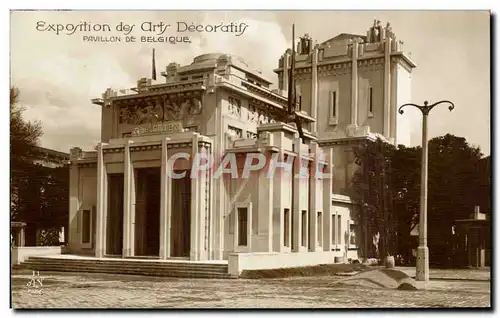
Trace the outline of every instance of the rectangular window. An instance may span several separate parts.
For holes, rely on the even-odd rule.
[[[337,117],[337,97],[337,92],[332,90],[330,98],[331,100],[331,117],[333,117],[333,118]]]
[[[333,214],[331,218],[331,241],[332,245],[336,245],[337,244],[336,237],[336,214]]]
[[[338,226],[337,231],[337,244],[341,245],[342,243],[342,238],[341,227],[342,229],[341,222],[341,215],[336,216],[338,217],[337,226]]]
[[[91,210],[83,210],[82,215],[82,243],[86,244],[90,243],[91,229]]]
[[[238,208],[237,210],[238,224],[238,246],[247,246],[247,235],[248,231],[247,227],[248,221],[248,209],[246,208]]]
[[[371,87],[369,87],[368,96],[368,101],[369,113],[372,114],[373,114],[373,88]]]
[[[301,111],[302,109],[302,97],[300,94],[298,97],[298,111]]]
[[[290,247],[290,210],[288,209],[284,209],[284,246],[289,247]]]
[[[307,211],[303,210],[302,209],[301,220],[302,225],[301,228],[301,246],[307,247]]]
[[[322,222],[322,212],[318,212],[317,215],[317,241],[318,245],[323,245],[321,244],[322,238],[323,227]]]

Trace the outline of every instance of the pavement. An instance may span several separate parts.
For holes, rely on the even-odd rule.
[[[34,284],[27,286],[33,276],[29,274],[12,272],[12,307],[16,309],[28,308],[197,308],[386,308],[433,307],[491,307],[490,281],[484,280],[431,280],[426,290],[408,291],[333,285],[342,277],[335,276],[317,277],[294,277],[283,279],[264,279],[256,280],[238,279],[234,280],[161,278],[123,275],[113,275],[74,273],[40,273],[42,284]],[[471,274],[464,272],[455,275],[475,277],[476,273]]]

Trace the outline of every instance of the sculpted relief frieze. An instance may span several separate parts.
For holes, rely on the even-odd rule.
[[[254,123],[261,124],[273,123],[276,122],[275,117],[269,112],[265,110],[258,108],[254,105],[250,104],[248,109],[247,116],[247,120]]]
[[[135,99],[128,101],[124,101],[119,107],[119,124],[131,124],[138,125],[155,122],[173,121],[192,118],[202,113],[202,103],[201,96],[197,95],[192,96],[186,95],[165,95],[160,97],[143,99]]]

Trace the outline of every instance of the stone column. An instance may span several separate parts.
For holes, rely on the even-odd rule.
[[[133,176],[133,169],[130,156],[130,145],[131,141],[128,141],[125,146],[124,151],[124,192],[123,201],[124,199],[123,208],[123,240],[122,257],[128,257],[132,256],[131,243],[131,236],[133,228],[132,226],[131,211],[132,202],[131,199],[131,184]]]
[[[106,245],[106,232],[107,210],[107,178],[106,167],[104,162],[103,147],[104,144],[102,142],[98,144],[97,151],[97,193],[96,216],[96,233],[95,256],[100,258],[104,257],[105,253]]]
[[[318,228],[317,219],[318,211],[323,209],[317,203],[316,196],[318,181],[316,172],[317,170],[318,159],[319,153],[319,147],[317,143],[311,142],[311,152],[313,155],[313,160],[311,163],[309,179],[309,227],[310,231],[309,234],[309,251],[316,251],[317,246],[318,246],[317,242]]]
[[[199,204],[200,200],[200,183],[199,176],[197,175],[191,179],[191,200],[190,239],[190,260],[194,261],[200,259],[200,239],[201,235],[200,230],[200,208]],[[192,139],[192,151],[191,158],[194,158],[198,150],[198,135],[194,135]],[[191,171],[191,176],[187,175],[184,177],[191,177],[195,171]]]
[[[317,72],[318,54],[318,50],[319,52],[318,46],[315,46],[313,50],[312,57],[312,66],[311,89],[311,115],[316,121],[311,124],[312,133],[317,133],[318,99],[318,77]]]
[[[168,258],[170,254],[170,212],[171,202],[169,199],[169,193],[171,186],[171,179],[168,172],[168,152],[167,147],[169,138],[163,138],[161,146],[161,187],[160,210],[160,236],[159,253],[160,259],[164,260]]]
[[[294,151],[297,157],[294,159],[292,180],[293,184],[293,200],[292,204],[293,208],[292,212],[293,224],[292,231],[294,232],[292,245],[293,245],[292,251],[295,252],[307,251],[307,232],[306,235],[306,247],[302,247],[302,209],[307,203],[303,200],[308,198],[307,197],[304,192],[304,183],[306,180],[302,177],[296,177],[296,175],[300,175],[303,162],[302,156],[307,154],[302,151],[302,142],[300,138],[296,138],[294,141]]]
[[[330,146],[324,149],[326,168],[325,174],[329,174],[329,178],[327,175],[323,180],[323,244],[323,251],[331,251],[332,247],[332,226],[335,226],[332,223],[332,198],[333,166],[333,150]]]
[[[80,204],[79,199],[79,169],[78,164],[72,163],[70,167],[70,171],[69,200],[69,232],[68,243],[70,250],[78,248],[80,240],[80,232],[78,219],[79,215],[79,208]]]
[[[358,61],[358,44],[359,46],[358,40],[354,39],[352,45],[352,68],[351,73],[352,77],[351,90],[351,126],[355,128],[358,126],[358,69],[357,65]]]
[[[261,169],[258,173],[258,194],[257,210],[258,216],[258,222],[257,226],[258,230],[258,235],[261,237],[265,237],[265,243],[261,247],[259,243],[259,251],[264,252],[273,252],[273,200],[274,194],[273,183],[273,178],[268,178],[267,174],[267,169]],[[249,215],[249,219],[253,216]]]
[[[285,183],[286,181],[284,177],[284,168],[276,168],[273,175],[274,191],[275,191],[272,204],[273,204],[273,228],[272,239],[273,251],[279,253],[283,252],[285,248],[284,239],[284,212],[285,208],[284,199],[287,195],[287,191],[289,188]],[[281,141],[277,141],[281,144],[284,137],[284,133],[281,131],[279,139],[280,137]],[[284,161],[284,155],[281,151],[279,161],[282,162]],[[269,162],[264,170],[267,172],[269,168]]]
[[[23,225],[19,230],[19,245],[20,247],[24,247],[25,245],[25,228]]]
[[[393,40],[389,37],[385,39],[384,58],[384,95],[383,111],[384,115],[383,122],[383,135],[388,138],[390,138],[390,124],[391,118],[390,109],[391,91],[390,87],[391,81],[391,60],[390,62],[391,56],[391,40]]]
[[[196,177],[198,196],[198,233],[199,231],[198,240],[198,249],[199,251],[198,260],[206,260],[209,258],[208,251],[208,242],[209,236],[208,229],[209,215],[208,217],[209,200],[208,195],[210,190],[209,187],[209,171],[202,169],[198,169],[201,171],[193,171]],[[195,158],[197,152],[207,154],[208,146],[205,142],[197,142],[197,149],[193,154],[192,158]],[[193,181],[196,179],[190,179]]]

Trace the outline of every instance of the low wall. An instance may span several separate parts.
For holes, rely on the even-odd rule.
[[[241,274],[243,270],[258,270],[269,269],[288,268],[319,265],[322,264],[333,264],[335,256],[339,256],[339,252],[322,252],[284,253],[230,253],[228,259],[228,271],[231,276],[237,277]]]
[[[11,265],[19,264],[29,258],[29,257],[38,256],[61,255],[61,246],[36,246],[28,247],[24,247],[15,247],[11,248]]]

